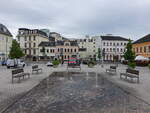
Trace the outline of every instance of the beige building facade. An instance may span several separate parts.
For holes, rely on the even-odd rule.
[[[49,38],[46,33],[37,29],[32,29],[20,28],[18,31],[18,33],[17,38],[21,48],[22,48],[26,56],[26,58],[28,58],[34,60],[38,60],[39,58],[38,59],[39,55],[39,44],[44,41],[49,41]]]
[[[67,40],[63,41],[59,40],[60,41],[48,42],[41,42],[39,45],[40,50],[39,48],[39,50],[41,59],[43,56],[43,58],[45,57],[51,60],[56,59],[63,60],[67,60],[72,57],[78,58],[79,56],[77,55],[79,55],[78,51],[79,53],[79,48],[76,41],[71,41]]]
[[[12,43],[13,37],[11,33],[9,31],[4,25],[0,24],[0,61],[6,60],[8,57]]]

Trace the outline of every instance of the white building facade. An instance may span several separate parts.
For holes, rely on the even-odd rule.
[[[107,36],[102,36],[98,37],[101,39],[97,39],[97,46],[95,47],[100,47],[102,51],[103,59],[105,61],[112,61],[116,60],[119,61],[121,60],[123,56],[125,51],[126,51],[126,46],[128,42],[128,40],[129,39],[125,38],[118,36],[107,35],[109,36],[105,35]]]
[[[9,31],[4,25],[0,24],[0,61],[6,60],[8,57],[12,43],[13,37],[11,33]]]

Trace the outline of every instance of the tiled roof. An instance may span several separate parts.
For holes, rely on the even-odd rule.
[[[118,36],[101,36],[102,40],[114,40],[117,41],[115,40],[122,41],[128,41],[128,39]]]
[[[150,34],[147,35],[132,43],[134,44],[147,42],[150,42]]]
[[[12,35],[8,29],[6,28],[7,27],[2,24],[0,24],[0,34],[2,34],[12,37]]]
[[[70,41],[70,45],[73,46],[78,46],[78,45],[77,41]]]
[[[46,37],[48,37],[46,33],[38,29],[33,29],[23,28],[19,28],[19,31],[23,31],[24,32],[20,35],[28,34],[26,35],[31,34],[33,34],[33,31],[36,31],[36,33],[42,35]]]
[[[55,42],[51,41],[52,42],[42,42],[38,45],[41,46],[42,46],[51,47],[49,46],[54,47],[55,46]]]

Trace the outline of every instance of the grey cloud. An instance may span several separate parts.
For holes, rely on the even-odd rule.
[[[0,22],[6,24],[12,30],[15,35],[18,27],[41,28],[48,28],[52,31],[60,32],[66,36],[71,36],[75,37],[76,36],[89,34],[91,35],[100,34],[98,35],[110,33],[121,35],[128,37],[132,37],[134,39],[140,38],[141,36],[145,35],[150,32],[149,30],[150,28],[149,22],[150,18],[150,1],[148,0],[91,0],[35,0],[1,0],[0,9]]]

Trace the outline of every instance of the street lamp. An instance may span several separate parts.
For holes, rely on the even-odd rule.
[[[61,64],[63,64],[63,48],[61,48],[60,51],[61,60]]]

